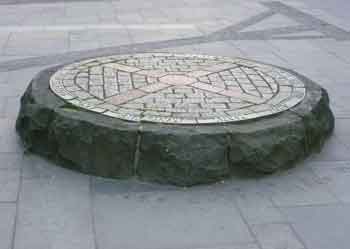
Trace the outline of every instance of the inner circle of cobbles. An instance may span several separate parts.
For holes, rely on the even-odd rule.
[[[211,56],[163,53],[146,53],[144,54],[119,55],[90,59],[67,65],[56,72],[50,79],[50,88],[58,96],[73,105],[108,116],[125,120],[138,122],[143,121],[150,122],[176,124],[208,124],[241,121],[272,115],[289,109],[301,102],[305,98],[306,90],[304,84],[295,76],[284,70],[271,66],[244,59]]]

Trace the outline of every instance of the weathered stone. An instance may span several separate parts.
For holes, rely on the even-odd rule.
[[[294,107],[289,110],[294,113],[295,113],[302,118],[305,128],[306,128],[307,150],[317,150],[319,151],[324,143],[326,138],[331,134],[334,129],[334,122],[335,124],[334,116],[329,106],[329,97],[327,91],[319,86],[315,83],[303,76],[295,72],[292,72],[297,76],[306,83],[306,96],[301,104]]]
[[[306,130],[301,118],[296,115],[287,112],[279,115],[278,117],[272,117],[268,119],[263,119],[247,124],[242,125],[238,127],[231,127],[231,137],[229,153],[229,160],[233,170],[254,172],[270,173],[282,168],[289,166],[296,161],[306,156],[305,146],[306,142]]]
[[[86,173],[115,178],[127,178],[135,176],[145,180],[186,186],[217,181],[240,172],[271,173],[283,168],[291,166],[297,161],[306,157],[314,151],[318,151],[334,128],[334,118],[329,106],[329,100],[326,91],[306,78],[289,70],[289,73],[294,75],[305,85],[306,95],[302,102],[286,111],[265,117],[238,122],[224,122],[212,124],[182,125],[125,121],[83,109],[66,102],[52,92],[49,87],[50,76],[61,67],[55,67],[42,72],[33,79],[21,100],[21,107],[16,126],[18,132],[28,150],[42,155],[58,162],[63,166]]]
[[[133,175],[133,166],[134,154],[136,150],[137,130],[130,130],[130,128],[122,126],[112,120],[108,123],[91,113],[81,115],[79,111],[66,109],[57,110],[56,117],[54,118],[50,127],[50,136],[55,143],[56,151],[56,157],[60,160],[68,161],[72,167],[85,173],[108,177],[129,177]]]
[[[137,173],[140,178],[165,183],[171,183],[179,185],[191,185],[195,184],[213,182],[223,178],[229,176],[230,172],[227,159],[228,153],[228,132],[218,127],[187,126],[183,127],[179,126],[146,124],[142,127],[139,151],[139,155],[137,167]]]
[[[21,99],[21,107],[16,124],[16,128],[25,145],[25,148],[32,151],[49,157],[55,154],[54,143],[50,141],[49,134],[49,127],[55,115],[54,111],[56,108],[65,105],[64,101],[56,97],[49,89],[48,82],[52,73],[56,71],[57,68],[52,68],[41,72],[33,79]]]
[[[87,173],[110,177],[130,177],[133,173],[133,166],[134,154],[136,150],[136,142],[138,125],[134,124],[130,124],[117,119],[109,118],[82,110],[66,103],[56,96],[49,90],[48,83],[50,76],[55,70],[48,69],[42,72],[34,78],[21,100],[21,106],[20,113],[17,120],[16,128],[25,145],[28,150],[50,158],[59,162],[66,167],[78,170],[82,172]]]

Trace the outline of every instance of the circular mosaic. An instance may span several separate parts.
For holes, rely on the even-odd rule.
[[[50,80],[50,88],[57,95],[73,105],[108,116],[130,121],[142,121],[177,124],[204,124],[230,122],[245,120],[267,116],[287,110],[301,102],[305,96],[305,86],[299,79],[290,73],[278,68],[244,59],[196,55],[161,53],[149,53],[145,54],[120,55],[96,58],[75,63],[64,67],[53,75]]]

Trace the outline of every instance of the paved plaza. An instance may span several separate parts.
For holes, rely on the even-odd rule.
[[[278,1],[202,0],[99,1],[0,0],[0,249],[263,249],[348,249],[350,245],[350,182],[350,87],[347,82],[350,77],[350,3],[345,0],[282,0]],[[224,102],[225,113],[232,111],[231,118],[240,119],[239,110],[250,110],[259,106],[258,98],[267,101],[278,93],[265,68],[254,71],[249,67],[257,61],[295,70],[326,88],[330,96],[331,106],[336,118],[335,132],[320,153],[313,155],[293,169],[257,178],[237,177],[215,184],[184,188],[140,182],[136,180],[115,180],[85,175],[62,168],[37,156],[26,153],[15,131],[15,124],[21,97],[31,80],[40,71],[51,66],[86,61],[93,57],[101,58],[93,68],[78,63],[79,70],[67,69],[74,79],[53,78],[50,88],[63,98],[77,100],[84,99],[83,92],[77,93],[77,85],[96,97],[106,101],[94,110],[90,105],[83,107],[128,120],[145,118],[149,121],[158,121],[158,116],[147,107],[160,100],[166,105],[172,96],[190,95],[199,102],[193,102],[197,114],[173,118],[174,105],[170,104],[163,114],[162,121],[171,123],[186,122],[194,123],[223,121],[222,112],[217,115],[215,103],[202,104],[219,96]],[[296,97],[287,107],[297,104],[304,96],[303,86],[294,81],[290,88],[296,88]],[[59,85],[72,83],[70,92],[61,92]],[[128,115],[114,111],[116,106],[129,110]],[[124,94],[113,98],[115,89]],[[279,92],[282,99],[291,93]],[[137,112],[141,105],[144,109],[142,115]],[[284,73],[274,68],[273,74]],[[209,111],[198,113],[198,108]],[[147,57],[150,52],[157,56]],[[236,59],[227,62],[227,57]],[[80,101],[71,103],[80,106]],[[173,61],[164,61],[164,57]]]

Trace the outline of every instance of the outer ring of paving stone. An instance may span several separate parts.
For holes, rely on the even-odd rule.
[[[22,98],[20,111],[17,119],[16,128],[27,150],[39,154],[57,162],[59,165],[85,173],[104,177],[121,178],[136,177],[143,180],[187,186],[218,181],[236,174],[257,173],[269,173],[292,166],[298,161],[321,149],[324,142],[334,129],[334,118],[329,106],[329,99],[326,91],[312,81],[292,71],[288,71],[304,83],[306,90],[306,95],[302,102],[287,111],[262,118],[240,122],[205,125],[181,125],[129,122],[90,112],[72,105],[59,98],[50,90],[49,83],[50,77],[63,66],[59,66],[42,71],[33,79]]]
[[[121,55],[95,58],[74,63],[66,66],[53,75],[50,81],[51,90],[66,101],[76,106],[105,115],[129,121],[177,124],[210,124],[232,122],[253,119],[282,112],[296,105],[302,101],[305,95],[305,86],[298,78],[287,72],[278,68],[243,59],[203,55],[174,54],[166,53],[143,53],[145,54]]]

